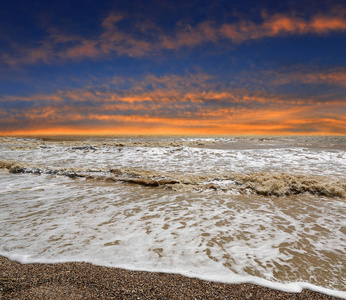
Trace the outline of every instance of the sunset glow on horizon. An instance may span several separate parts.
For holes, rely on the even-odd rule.
[[[346,4],[342,1],[242,1],[149,1],[89,1],[82,4],[72,1],[49,3],[38,0],[28,3],[21,0],[15,3],[6,3],[0,13],[0,135],[346,135]]]

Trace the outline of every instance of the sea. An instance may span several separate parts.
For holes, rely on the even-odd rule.
[[[207,280],[230,283],[252,283],[288,292],[299,292],[305,288],[346,299],[346,136],[223,136],[219,137],[155,136],[66,136],[0,137],[0,255],[24,263],[53,263],[74,261],[127,269],[174,273]]]

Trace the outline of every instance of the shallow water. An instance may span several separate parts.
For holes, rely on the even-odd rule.
[[[173,272],[206,279],[228,282],[251,282],[284,290],[296,292],[305,287],[333,295],[346,297],[346,220],[346,180],[346,139],[342,137],[228,138],[113,138],[90,138],[80,139],[43,139],[4,138],[0,140],[0,254],[25,262],[87,261],[97,264],[141,270]]]

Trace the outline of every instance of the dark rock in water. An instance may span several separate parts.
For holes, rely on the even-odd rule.
[[[13,166],[11,166],[9,170],[9,173],[17,174],[18,173],[24,173],[25,168],[17,165]]]
[[[94,150],[92,151],[98,150],[96,147],[92,146],[75,146],[70,148],[73,150]]]

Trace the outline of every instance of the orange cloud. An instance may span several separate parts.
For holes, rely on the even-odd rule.
[[[240,43],[247,40],[256,39],[260,39],[266,37],[273,37],[282,35],[295,34],[299,35],[306,34],[316,34],[320,35],[335,31],[338,32],[342,32],[346,30],[346,25],[345,12],[340,12],[336,15],[321,15],[315,16],[308,20],[294,16],[289,16],[281,14],[277,14],[270,16],[265,14],[263,23],[257,24],[245,20],[235,24],[223,24],[220,29],[220,33],[226,37],[237,43]]]
[[[338,84],[345,87],[346,85],[346,74],[345,70],[339,70],[341,71],[327,72],[319,72],[311,73],[303,75],[297,75],[296,79],[303,81],[301,82],[316,83],[327,83]]]
[[[218,87],[217,80],[205,74],[187,74],[186,76],[168,75],[160,77],[150,75],[139,81],[131,80],[132,87],[122,91],[113,90],[103,82],[101,88],[93,87],[62,91],[47,95],[42,94],[25,97],[7,96],[0,100],[0,119],[1,134],[57,132],[74,133],[107,133],[142,134],[147,133],[168,134],[234,134],[346,134],[346,115],[345,98],[319,100],[312,97],[308,99],[297,99],[284,95],[262,92],[250,92],[245,88]],[[343,77],[333,70],[316,76],[318,80],[330,80]],[[22,109],[19,105],[6,105],[14,101],[26,102]],[[294,79],[300,74],[296,73]]]
[[[65,34],[55,30],[50,30],[48,38],[40,43],[36,48],[26,48],[20,45],[15,46],[14,55],[8,53],[2,54],[2,60],[8,64],[15,66],[19,64],[33,64],[37,62],[49,63],[59,60],[94,58],[112,55],[138,57],[155,54],[162,50],[178,50],[184,47],[195,47],[207,42],[216,44],[221,40],[229,39],[234,43],[241,43],[245,41],[285,35],[296,35],[311,34],[324,35],[333,32],[346,32],[346,10],[340,10],[336,12],[316,15],[307,20],[298,16],[279,14],[269,15],[263,14],[263,23],[256,23],[245,19],[234,23],[224,23],[219,26],[209,20],[193,26],[187,24],[177,26],[173,34],[165,34],[162,29],[152,24],[148,26],[135,24],[129,32],[121,31],[119,24],[126,17],[119,15],[111,14],[102,21],[101,26],[103,30],[100,35],[90,38]]]
[[[332,68],[323,70],[313,70],[305,68],[300,70],[289,70],[274,71],[274,70],[262,72],[260,73],[258,78],[253,78],[252,80],[261,84],[268,82],[273,86],[277,86],[289,84],[303,83],[320,84],[326,84],[334,86],[338,86],[341,88],[346,87],[346,68],[342,67]]]
[[[4,134],[17,134],[26,132],[27,134],[48,132],[53,133],[65,132],[71,134],[77,132],[87,134],[95,133],[132,134],[154,133],[161,134],[271,134],[346,134],[346,116],[337,116],[333,113],[325,112],[326,106],[322,104],[311,106],[297,107],[293,105],[279,106],[272,105],[260,107],[255,109],[243,107],[237,108],[225,108],[213,109],[208,107],[202,108],[192,114],[186,112],[164,116],[164,114],[155,114],[155,110],[160,109],[160,105],[153,103],[150,107],[140,106],[130,107],[131,103],[122,103],[118,104],[111,104],[102,106],[97,109],[86,108],[56,107],[35,108],[25,111],[21,116],[23,123],[17,117],[7,118],[1,120],[13,124],[12,129],[0,132]],[[121,114],[111,115],[109,111],[127,110],[125,109],[135,108],[131,111],[131,115]],[[339,110],[343,105],[339,103]],[[15,127],[21,125],[22,129]]]
[[[310,121],[298,121],[294,120],[277,123],[269,121],[265,122],[240,123],[216,124],[209,124],[204,122],[186,123],[182,120],[174,124],[171,122],[167,122],[163,119],[159,120],[151,119],[140,122],[128,122],[123,126],[106,125],[89,127],[81,126],[63,126],[59,125],[51,126],[44,126],[22,130],[13,130],[5,132],[1,132],[0,135],[81,135],[136,135],[147,134],[152,135],[154,134],[165,135],[240,135],[245,134],[280,135],[346,135],[345,129],[346,119],[342,122],[336,122],[332,119],[317,119]]]

